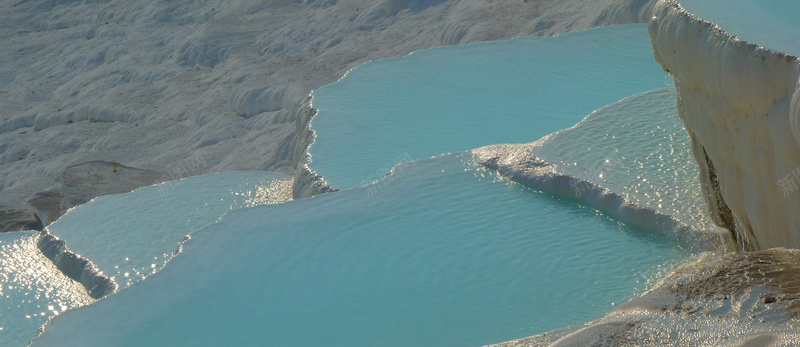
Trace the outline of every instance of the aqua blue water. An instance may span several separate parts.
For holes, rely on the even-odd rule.
[[[288,203],[237,210],[201,230],[193,231],[208,222],[188,224],[193,235],[183,252],[158,273],[105,300],[57,316],[36,345],[268,345],[273,346],[336,345],[476,345],[509,340],[596,319],[643,290],[687,255],[669,239],[652,231],[632,229],[570,200],[560,200],[504,181],[470,164],[468,154],[458,153],[405,164],[385,178],[386,171],[398,162],[495,143],[530,141],[573,124],[593,110],[627,96],[668,84],[653,60],[644,25],[608,27],[549,39],[529,39],[417,52],[413,56],[362,65],[341,82],[316,91],[314,103],[322,111],[313,126],[318,133],[312,166],[337,187],[354,187],[383,178],[373,185]],[[684,180],[693,173],[685,136],[673,112],[669,91],[660,90],[638,96],[600,111],[607,115],[591,118],[577,127],[553,136],[538,153],[567,173],[590,178],[648,207],[695,221],[698,196]],[[126,207],[150,200],[142,190],[129,195],[131,205],[93,204],[61,236],[107,267],[118,261],[119,249],[150,265],[148,256],[168,253],[185,232],[146,223],[146,218],[128,218],[125,227],[104,227],[107,237],[85,227],[100,222],[96,216],[115,210],[114,220],[125,218]],[[66,285],[27,302],[8,291],[9,312],[37,311],[50,300],[69,308],[86,304],[72,282],[56,279],[34,284],[32,294],[51,281]],[[764,15],[779,22],[792,20],[792,12],[739,0],[723,9]],[[192,222],[201,210],[194,208],[128,211],[134,217],[150,214]],[[4,250],[30,255],[30,234],[0,240]],[[188,190],[175,203],[206,202],[219,197],[217,190]],[[234,177],[205,177],[208,188],[239,184]],[[4,274],[15,276],[16,267],[3,263]],[[669,116],[667,125],[645,123]],[[56,314],[48,307],[36,320]],[[16,277],[4,284],[28,283]],[[166,228],[168,237],[155,239]]]
[[[180,345],[357,346],[390,345],[394,346],[473,345],[504,341],[598,319],[617,304],[625,302],[663,269],[686,255],[672,243],[657,233],[628,228],[596,212],[498,179],[470,164],[471,155],[467,153],[410,163],[397,169],[395,174],[372,186],[274,205],[233,211],[217,223],[195,233],[181,254],[160,272],[122,292],[90,306],[58,317],[37,342],[41,345]]]
[[[687,256],[672,240],[656,232],[630,228],[571,200],[562,200],[507,182],[472,164],[470,153],[458,153],[407,163],[385,176],[396,163],[495,143],[528,142],[574,124],[593,110],[633,94],[670,84],[653,60],[645,25],[623,25],[544,39],[531,38],[418,52],[408,57],[368,63],[354,70],[344,80],[315,92],[314,105],[321,110],[313,125],[319,136],[312,149],[312,167],[340,188],[366,186],[304,200],[237,210],[217,221],[226,211],[248,205],[244,194],[258,186],[248,174],[208,176],[187,180],[165,200],[157,185],[122,196],[102,198],[73,211],[52,226],[50,230],[128,289],[79,310],[71,310],[53,320],[37,345],[341,345],[478,345],[515,339],[594,320],[646,289],[648,281],[657,280]],[[554,136],[541,154],[571,174],[592,176],[609,148],[619,154],[624,170],[608,170],[601,162],[602,182],[642,204],[671,213],[682,213],[680,193],[698,201],[680,181],[696,171],[674,162],[688,158],[687,138],[674,114],[670,90],[661,90],[623,101],[573,129]],[[181,254],[173,259],[173,251],[186,234],[193,234]],[[636,171],[662,178],[664,182],[642,182]],[[645,115],[666,124],[643,123]]]
[[[770,49],[791,54],[800,57],[800,6],[800,2],[793,0],[771,0],[767,1],[749,0],[728,0],[723,3],[711,0],[680,0],[681,7],[705,20],[710,21],[720,26],[720,28],[742,40],[754,43]]]
[[[700,173],[692,152],[690,138],[678,113],[676,92],[675,88],[664,88],[635,95],[597,110],[573,127],[557,132],[540,143],[533,151],[534,155],[555,166],[560,173],[595,183],[625,197],[629,201],[673,217],[700,232],[722,232],[710,219],[702,188],[698,179]]]
[[[173,256],[184,238],[204,226],[216,222],[228,211],[250,206],[282,202],[290,198],[290,181],[286,175],[267,172],[226,172],[193,177],[140,188],[132,193],[102,196],[75,208],[47,227],[49,233],[67,242],[67,247],[72,251],[92,261],[106,276],[111,277],[122,289],[160,270]]]
[[[161,269],[173,254],[185,236],[208,224],[215,222],[228,211],[245,207],[285,201],[289,191],[285,175],[263,172],[229,172],[189,178],[142,188],[132,193],[104,196],[71,210],[47,229],[54,235],[67,240],[69,249],[89,259],[123,288]],[[44,256],[37,246],[39,233],[29,232],[0,233],[0,345],[25,346],[48,319],[71,309],[90,304],[95,301],[81,284],[61,273],[51,261]]]
[[[381,179],[396,163],[499,143],[524,143],[571,126],[596,109],[637,93],[667,86],[671,83],[654,59],[645,23],[612,26],[548,38],[525,37],[512,40],[424,50],[402,58],[381,60],[360,65],[338,82],[313,91],[313,104],[320,112],[311,122],[318,135],[310,150],[312,157],[311,167],[336,188],[352,188]]]
[[[71,309],[90,304],[95,301],[81,284],[69,278],[58,270],[54,264],[37,249],[38,232],[10,232],[0,234],[0,346],[24,346],[34,337],[41,326],[50,318]]]

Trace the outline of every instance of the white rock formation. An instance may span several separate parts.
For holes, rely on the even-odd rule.
[[[686,249],[696,252],[732,249],[728,230],[720,227],[711,221],[698,180],[698,166],[693,160],[688,137],[678,116],[672,87],[634,95],[595,111],[573,127],[548,135],[538,141],[526,144],[510,144],[486,146],[472,151],[475,161],[511,180],[552,195],[575,199],[629,225],[663,233]]]
[[[800,246],[800,164],[800,147],[797,140],[800,135],[800,93],[797,88],[800,65],[797,58],[740,41],[714,25],[686,12],[673,0],[660,0],[656,6],[649,27],[657,61],[674,77],[679,96],[679,111],[692,140],[695,158],[700,165],[703,188],[716,222],[730,230],[740,249],[749,250]]]

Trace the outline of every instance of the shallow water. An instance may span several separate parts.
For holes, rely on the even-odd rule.
[[[67,242],[67,247],[73,252],[92,261],[106,276],[111,277],[122,289],[160,270],[174,255],[184,238],[204,226],[216,222],[227,212],[238,208],[285,201],[290,197],[288,176],[266,172],[227,172],[193,177],[141,188],[132,193],[102,196],[71,210],[46,228],[51,234]]]
[[[12,232],[8,233],[0,233],[0,344],[7,346],[24,346],[33,338],[40,327],[50,318],[67,310],[86,305],[95,301],[81,284],[69,278],[59,271],[54,264],[41,253],[37,246],[38,232]]]
[[[55,320],[36,343],[62,345],[342,345],[476,345],[505,341],[598,319],[618,304],[624,303],[685,258],[687,253],[662,234],[628,227],[597,212],[506,181],[472,163],[469,151],[418,161],[414,159],[501,142],[527,142],[574,124],[593,110],[634,93],[670,84],[653,59],[645,25],[625,25],[547,38],[530,38],[418,52],[408,57],[364,64],[338,83],[315,91],[314,104],[322,110],[313,123],[319,137],[312,148],[313,166],[337,188],[366,186],[293,202],[233,211],[214,223],[231,206],[242,206],[231,193],[247,177],[209,176],[186,181],[156,208],[157,185],[112,199],[98,199],[66,215],[50,228],[74,251],[91,260],[123,286],[131,288]],[[208,225],[192,235],[180,256],[173,258],[173,251],[183,236]],[[336,119],[335,112],[356,113],[356,118]]]
[[[406,164],[385,177],[395,163],[502,142],[527,142],[571,125],[591,111],[626,96],[669,84],[653,58],[644,25],[626,25],[544,39],[531,38],[418,52],[408,57],[362,65],[340,82],[315,92],[314,103],[322,111],[313,126],[320,136],[312,149],[314,168],[340,189],[384,179],[369,186],[282,205],[238,210],[214,224],[227,210],[252,204],[252,193],[275,186],[249,176],[211,176],[181,183],[186,191],[172,191],[164,206],[155,204],[155,186],[122,196],[103,198],[74,210],[50,230],[67,241],[72,250],[90,259],[123,285],[133,287],[85,309],[71,311],[56,319],[37,343],[57,345],[247,345],[473,345],[509,340],[596,319],[647,287],[646,282],[667,271],[687,255],[661,234],[626,227],[594,211],[504,181],[467,163],[469,155],[461,153]],[[685,141],[678,126],[646,131],[636,111],[658,118],[674,105],[661,105],[663,94],[621,105],[619,114],[605,119],[621,128],[603,134],[596,118],[553,137],[541,155],[569,174],[584,175],[655,209],[694,220],[698,213],[697,192],[684,180],[693,175]],[[22,344],[45,318],[92,301],[81,287],[56,271],[35,247],[33,233],[0,235],[3,313],[0,328],[3,343]],[[703,12],[708,1],[686,1],[686,7],[741,37],[792,53],[755,33],[796,33],[794,2],[772,2],[768,5],[741,0]],[[608,154],[607,147],[580,147],[588,140],[609,144],[618,139],[637,156]],[[742,13],[775,25],[770,30],[724,23]],[[186,233],[195,235],[182,254],[160,273],[149,276],[167,261]],[[783,35],[781,43],[796,41]]]
[[[800,7],[800,2],[793,0],[772,0],[768,1],[746,0],[727,0],[722,5],[719,1],[707,0],[680,0],[681,7],[707,21],[717,24],[720,28],[744,41],[751,42],[770,49],[791,54],[795,56],[800,56]]]
[[[699,169],[691,149],[691,141],[678,114],[676,102],[676,92],[674,88],[665,88],[636,95],[595,111],[574,127],[559,132],[542,141],[540,146],[533,151],[536,156],[554,165],[560,173],[595,183],[625,197],[629,201],[673,217],[699,232],[720,230],[711,220],[699,180]],[[575,190],[583,189],[576,185]]]
[[[547,38],[525,37],[512,40],[424,50],[402,58],[380,60],[360,65],[338,82],[313,91],[313,104],[320,112],[311,122],[318,138],[309,150],[313,157],[310,167],[324,177],[334,188],[353,188],[381,179],[392,166],[402,162],[499,143],[521,143],[533,141],[550,133],[572,126],[594,110],[634,94],[671,85],[658,63],[654,61],[646,24],[612,26]]]
[[[233,211],[217,223],[194,234],[181,256],[175,258],[164,270],[127,290],[55,320],[37,342],[43,345],[99,344],[124,345],[171,344],[296,346],[301,345],[475,345],[508,340],[596,319],[645,288],[647,282],[686,254],[663,236],[653,232],[631,229],[600,214],[499,179],[470,163],[471,154],[463,153],[410,163],[396,169],[395,174],[371,186],[281,204]]]

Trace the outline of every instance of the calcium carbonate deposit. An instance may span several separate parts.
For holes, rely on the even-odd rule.
[[[489,0],[121,1],[0,0],[0,230],[13,231],[0,235],[0,338],[2,345],[71,346],[138,345],[295,345],[704,346],[800,345],[800,216],[800,62],[800,7],[794,1],[713,0],[493,1]],[[545,36],[626,22],[604,29],[426,51],[356,67],[366,61],[403,55],[425,48],[534,35]]]

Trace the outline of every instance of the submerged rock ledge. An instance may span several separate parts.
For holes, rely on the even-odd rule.
[[[537,157],[534,153],[535,149],[544,139],[531,144],[508,145],[494,145],[472,150],[477,163],[493,170],[497,170],[502,176],[524,185],[553,195],[575,199],[612,216],[620,221],[633,226],[661,232],[667,235],[683,247],[695,252],[720,249],[728,243],[726,239],[705,230],[699,230],[682,222],[674,217],[630,201],[620,194],[595,183],[559,172],[555,166]]]
[[[82,284],[92,298],[99,299],[114,293],[118,288],[117,282],[102,273],[97,266],[88,259],[84,258],[68,249],[65,241],[59,239],[45,231],[40,233],[37,245],[40,251],[55,264],[60,272]]]

